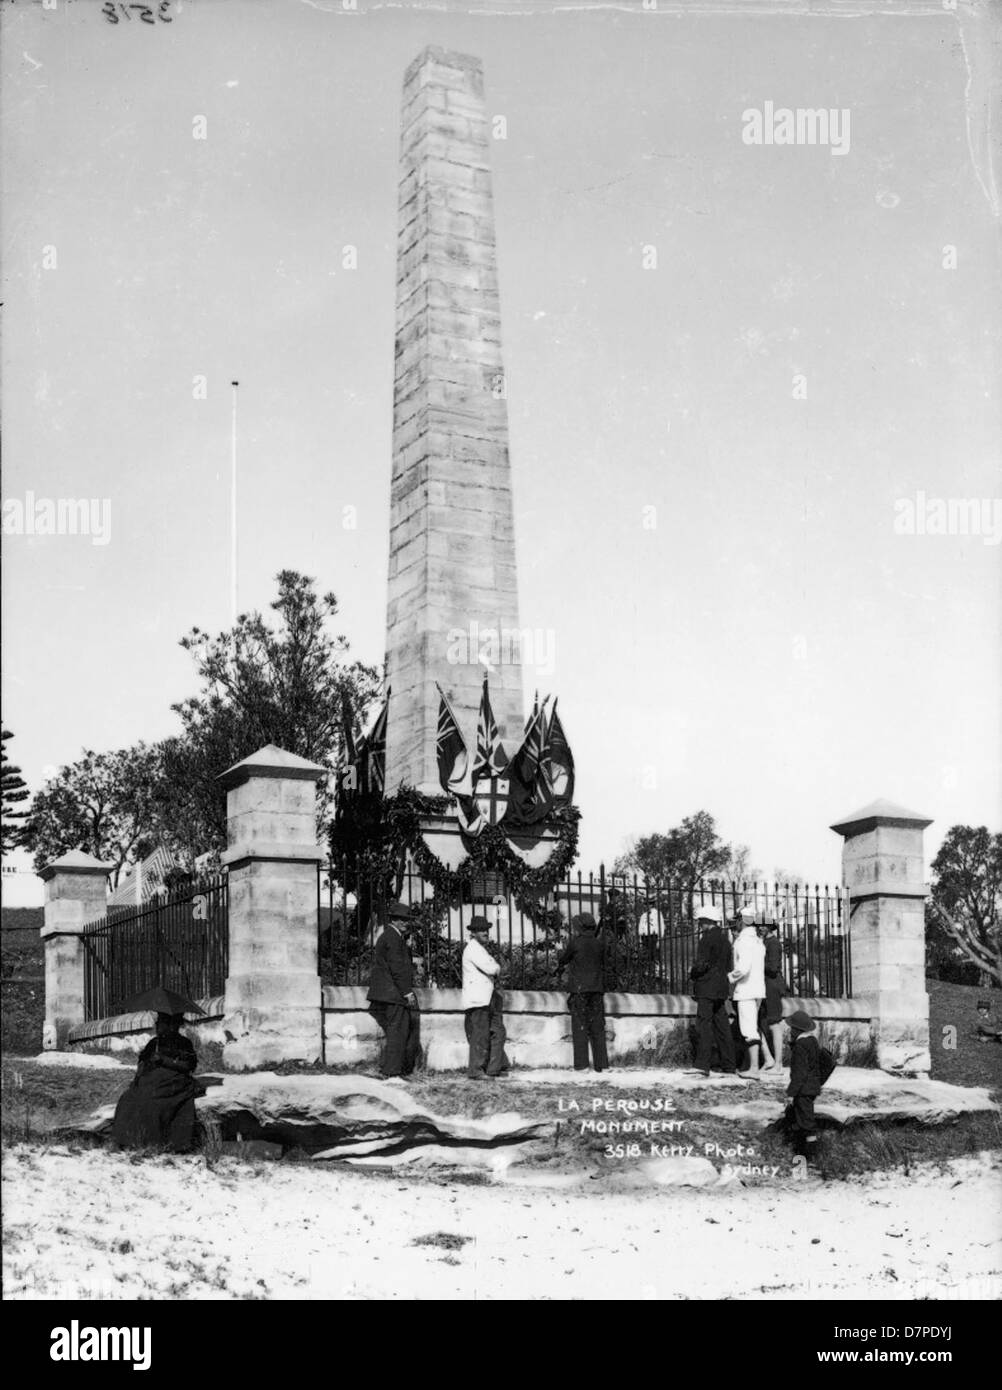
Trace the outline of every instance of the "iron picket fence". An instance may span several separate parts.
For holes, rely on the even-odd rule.
[[[345,864],[319,865],[317,895],[320,970],[325,983],[367,984],[373,945],[390,901],[401,900],[412,908],[419,924],[410,939],[420,985],[451,989],[461,985],[461,955],[472,915],[488,917],[493,946],[503,965],[502,983],[509,989],[545,990],[566,988],[557,957],[568,938],[570,919],[580,913],[591,912],[606,944],[606,989],[625,992],[687,994],[692,990],[689,975],[697,949],[696,908],[708,903],[720,908],[725,922],[733,921],[741,907],[751,907],[763,931],[776,931],[781,945],[784,976],[789,993],[801,997],[847,997],[852,994],[848,894],[840,887],[703,880],[688,885],[656,883],[637,876],[576,872],[557,884],[544,898],[520,898],[498,874],[475,877],[455,895],[438,894],[409,863],[390,880],[351,872]]]
[[[159,984],[195,999],[223,994],[228,967],[228,891],[226,875],[195,882],[143,905],[140,909],[120,908],[88,926],[82,936],[85,954],[84,993],[85,1016],[88,1021],[115,1015],[130,996]]]

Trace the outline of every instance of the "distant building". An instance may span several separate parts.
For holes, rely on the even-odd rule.
[[[44,889],[42,881],[35,873],[30,857],[26,852],[15,851],[3,858],[0,894],[3,906],[7,908],[18,908],[41,907],[44,902]]]

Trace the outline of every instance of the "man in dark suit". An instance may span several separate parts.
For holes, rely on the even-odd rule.
[[[593,1068],[597,1073],[609,1068],[606,1044],[604,1000],[604,963],[605,943],[596,936],[596,925],[593,915],[585,913],[572,919],[571,926],[576,933],[559,954],[558,966],[568,966],[568,1005],[571,1016],[574,1070],[587,1070],[590,1045]]]
[[[721,1068],[727,1074],[736,1074],[734,1047],[726,1006],[729,990],[728,975],[734,964],[731,944],[722,925],[722,914],[720,908],[704,904],[696,909],[696,926],[703,929],[698,945],[696,959],[690,971],[697,1008],[698,1042],[694,1074],[709,1077],[713,1043],[717,1046]]]
[[[406,1077],[413,1072],[420,1046],[420,1016],[414,986],[414,968],[406,937],[413,922],[411,909],[403,902],[390,905],[386,924],[373,949],[369,991],[370,1011],[386,1035],[381,1070],[384,1077]]]

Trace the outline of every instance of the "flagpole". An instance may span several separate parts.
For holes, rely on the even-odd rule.
[[[231,539],[231,618],[235,625],[238,611],[237,560],[238,555],[237,542],[237,390],[239,383],[234,379],[231,383],[232,391],[231,471],[231,498],[230,517]]]

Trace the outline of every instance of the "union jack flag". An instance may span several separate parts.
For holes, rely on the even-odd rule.
[[[388,702],[391,689],[387,688],[385,702],[364,742],[364,749],[362,761],[363,773],[363,789],[368,793],[382,796],[385,787],[386,738]]]
[[[440,783],[444,791],[458,794],[465,781],[469,762],[468,749],[454,714],[442,689],[439,685],[440,702],[436,746]]]
[[[511,824],[528,825],[542,819],[549,809],[551,789],[544,776],[542,762],[545,720],[545,703],[541,710],[536,700],[532,715],[527,722],[522,744],[511,760],[507,770],[510,785],[506,820]]]
[[[507,768],[508,759],[500,739],[499,731],[494,718],[488,690],[488,680],[485,675],[478,724],[476,754],[472,776],[474,782],[484,778],[503,776]]]
[[[556,809],[570,805],[573,799],[575,774],[573,757],[556,709],[558,701],[554,700],[552,711],[546,728],[540,760],[541,770],[551,806]]]
[[[343,749],[343,755],[337,772],[337,797],[339,809],[344,809],[359,789],[360,759],[360,750],[355,741],[354,720],[347,691],[341,690],[341,714]]]

